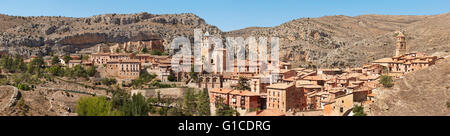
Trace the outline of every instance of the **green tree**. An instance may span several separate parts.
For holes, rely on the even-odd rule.
[[[183,101],[183,108],[185,112],[183,113],[187,116],[194,116],[192,115],[196,114],[197,110],[196,108],[197,108],[196,96],[195,95],[194,89],[190,88],[184,92]]]
[[[86,74],[90,77],[96,76],[94,75],[97,73],[96,68],[95,66],[91,66],[86,70]]]
[[[89,55],[84,54],[81,56],[81,60],[88,60],[89,59]]]
[[[154,74],[150,74],[145,70],[141,71],[140,74],[139,79],[143,80],[144,83],[147,83],[155,78],[157,76]]]
[[[145,46],[142,50],[142,53],[148,53],[148,50]]]
[[[14,63],[13,65],[13,60],[10,56],[6,55],[3,55],[0,61],[0,64],[2,68],[3,69],[7,70],[9,72],[14,72],[14,67],[13,69]]]
[[[151,84],[150,82],[150,86],[152,86],[158,88],[169,88],[176,87],[176,85],[174,84],[169,84],[159,83],[162,81],[158,80],[153,81]]]
[[[170,54],[166,51],[164,51],[164,53],[163,51],[161,55],[164,56],[168,56]]]
[[[198,73],[194,71],[194,66],[191,66],[191,73],[190,71],[189,75],[191,78],[192,79],[197,82],[198,80]]]
[[[31,89],[28,85],[28,84],[23,83],[19,83],[17,86],[18,89],[26,91]]]
[[[168,112],[169,108],[167,107],[160,107],[159,111],[158,109],[158,114],[160,114],[162,116],[167,116],[168,114]]]
[[[73,71],[72,71],[74,76],[79,77],[87,77],[87,74],[85,69],[80,65],[76,65],[73,67]]]
[[[73,70],[72,68],[65,68],[63,71],[63,75],[67,77],[74,77]]]
[[[169,110],[170,108],[166,106],[162,106],[162,108],[161,106],[158,112],[161,116],[168,116]],[[164,103],[166,105],[170,105],[172,102],[172,100],[170,99],[163,99],[165,100],[161,103]]]
[[[170,81],[173,82],[177,81],[176,77],[171,74],[166,78]]]
[[[106,98],[106,97],[101,96],[103,97],[84,97],[80,98],[77,104],[76,108],[76,112],[77,112],[79,116],[118,116],[122,114],[121,112],[114,110],[113,110],[111,102],[109,102]]]
[[[60,66],[56,65],[54,65],[52,66],[48,68],[47,67],[47,71],[51,74],[55,76],[59,76],[62,75],[63,72]]]
[[[26,64],[23,62],[23,58],[21,56],[17,55],[13,58],[12,57],[7,55],[3,55],[0,60],[0,65],[2,69],[6,72],[14,73],[17,72],[26,72],[27,68]]]
[[[117,88],[113,93],[112,100],[113,108],[118,109],[122,108],[122,107],[128,103],[129,99],[129,97],[130,97],[128,93],[127,93],[123,90],[119,88]]]
[[[142,79],[134,79],[136,80],[132,80],[132,86],[135,88],[142,88],[143,87],[142,84],[144,83]]]
[[[157,109],[156,106],[154,106],[152,105],[158,103],[158,99],[157,98],[149,97],[147,100],[147,101],[149,104],[149,111],[150,113],[155,114],[157,113]],[[159,92],[160,91],[156,92],[159,93]]]
[[[199,92],[198,96],[197,97],[197,108],[199,116],[210,116],[211,112],[210,114],[210,103],[208,91],[206,89],[204,90]]]
[[[383,85],[384,87],[389,88],[393,86],[394,85],[393,82],[392,78],[390,76],[386,75],[382,75],[379,81],[379,83]]]
[[[117,83],[117,80],[114,78],[102,78],[100,81],[103,85],[110,86]]]
[[[149,74],[146,70],[142,70],[144,71],[141,71],[138,79],[132,80],[132,86],[138,88],[142,88],[142,85],[147,83],[155,78],[157,76],[154,74]]]
[[[151,53],[151,55],[156,55],[161,56],[162,54],[163,53],[159,50],[152,50]]]
[[[27,68],[28,66],[28,73],[33,74],[40,75],[42,71],[45,66],[45,64],[44,59],[40,56],[39,56],[35,58],[28,64]]]
[[[247,78],[243,77],[239,77],[238,83],[236,87],[234,88],[237,90],[250,90],[250,86],[248,82],[249,80]]]
[[[382,73],[384,74],[388,74],[389,73],[389,69],[387,67],[383,66]]]
[[[354,105],[352,112],[354,113],[354,116],[366,116],[366,114],[364,112],[364,108],[362,106]]]
[[[52,61],[51,59],[51,64],[54,65],[55,65],[59,64],[60,60],[59,60],[58,56],[53,56]]]
[[[127,109],[121,112],[123,112],[125,116],[147,116],[149,111],[149,107],[148,103],[145,98],[142,94],[138,93],[137,96],[135,93],[132,97],[131,101],[128,102],[125,109]]]
[[[228,105],[227,105],[223,103],[222,104],[223,99],[217,99],[218,103],[216,105],[216,114],[219,116],[239,116],[239,113],[234,109]]]
[[[14,57],[13,66],[13,71],[16,72],[25,72],[26,70],[26,64],[24,62],[23,58],[21,56],[17,55]]]
[[[66,64],[71,60],[73,59],[68,55],[65,55],[63,58],[63,59]]]

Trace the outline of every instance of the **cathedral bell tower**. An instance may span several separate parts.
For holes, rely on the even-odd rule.
[[[406,53],[406,43],[405,36],[402,32],[398,32],[398,35],[396,36],[397,40],[396,45],[395,56],[399,56]]]

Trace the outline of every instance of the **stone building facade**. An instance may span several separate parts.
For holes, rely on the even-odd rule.
[[[276,83],[278,84],[274,84],[267,86],[267,109],[276,109],[284,113],[285,113],[290,110],[300,109],[301,98],[302,99],[300,90],[295,87],[295,84],[289,83],[288,84],[284,83]]]
[[[114,60],[112,61],[121,60],[128,60],[133,58],[133,54],[131,53],[94,53],[89,57],[89,61],[92,61],[94,65],[101,65],[105,64],[109,61]]]
[[[140,70],[141,68],[140,61],[135,59],[129,59],[127,60],[116,60],[108,61],[106,66],[108,75],[114,77],[121,79],[137,79],[139,76]]]

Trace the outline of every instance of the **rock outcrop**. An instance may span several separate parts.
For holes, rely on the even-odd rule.
[[[20,99],[21,95],[21,94],[17,88],[12,86],[2,86],[0,87],[2,91],[10,91],[11,93],[10,98],[9,96],[8,102],[4,105],[5,106],[0,108],[2,108],[1,110],[3,111],[16,105],[17,101]]]
[[[0,30],[0,50],[5,50],[12,54],[18,54],[26,56],[37,55],[45,55],[51,52],[61,53],[78,51],[84,48],[88,48],[101,43],[122,43],[132,41],[143,41],[158,38],[170,41],[177,36],[187,36],[193,39],[193,30],[196,28],[207,30],[211,33],[220,34],[221,32],[217,27],[206,24],[204,20],[193,14],[183,14],[157,15],[145,13],[137,14],[111,14],[99,15],[86,18],[52,17],[20,17],[0,15],[0,23],[2,23]],[[14,22],[21,22],[16,25],[13,25]]]

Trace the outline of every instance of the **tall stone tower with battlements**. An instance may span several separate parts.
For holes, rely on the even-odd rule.
[[[395,56],[399,56],[406,53],[406,42],[405,35],[400,31],[399,30],[397,37],[396,35],[397,40],[396,45]]]

